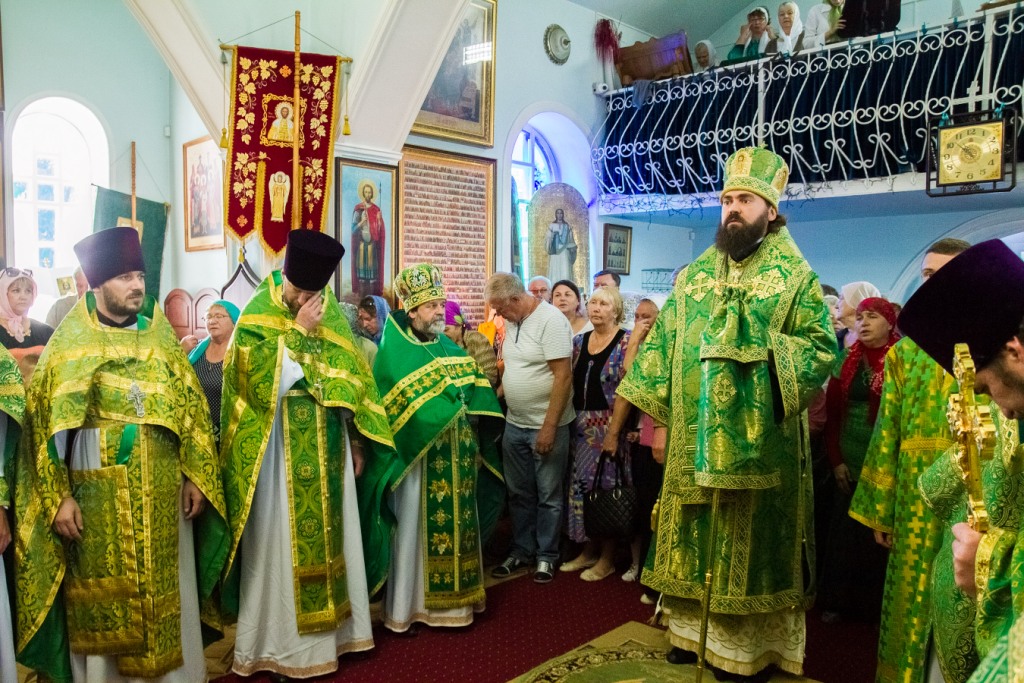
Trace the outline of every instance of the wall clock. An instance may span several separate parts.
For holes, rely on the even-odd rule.
[[[547,28],[544,35],[544,46],[546,54],[552,62],[558,65],[565,64],[569,57],[571,50],[571,42],[565,30],[560,26],[556,24],[551,24]]]
[[[928,159],[928,195],[940,196],[1009,191],[1016,185],[1016,150],[1014,128],[1015,112],[1004,108],[998,112],[970,113],[934,121],[931,129]]]

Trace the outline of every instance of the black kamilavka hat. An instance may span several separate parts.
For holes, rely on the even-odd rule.
[[[74,251],[91,288],[96,288],[113,278],[123,274],[135,271],[145,271],[145,265],[138,231],[131,227],[114,227],[91,234],[74,245]]]
[[[996,358],[1009,340],[1018,334],[1024,314],[1024,261],[1000,240],[990,240],[971,247],[948,262],[917,290],[904,307],[898,319],[898,327],[947,371],[952,374],[954,346],[959,343],[967,344],[977,370],[981,370]]]
[[[319,231],[304,229],[295,229],[288,234],[284,264],[282,270],[288,281],[298,288],[307,291],[319,291],[327,285],[345,252],[344,247],[335,239]]]

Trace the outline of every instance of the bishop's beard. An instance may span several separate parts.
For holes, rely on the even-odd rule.
[[[720,251],[727,254],[737,261],[744,259],[752,253],[767,233],[769,221],[767,208],[763,213],[752,222],[748,222],[741,218],[738,213],[732,212],[719,224],[715,239],[716,248]],[[735,221],[736,225],[729,226],[728,224]]]

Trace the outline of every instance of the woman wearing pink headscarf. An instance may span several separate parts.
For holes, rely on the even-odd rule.
[[[469,324],[458,303],[449,299],[445,305],[445,334],[454,342],[474,358],[493,388],[497,389],[500,380],[495,352],[491,342],[482,334],[469,328]]]
[[[873,542],[873,531],[848,517],[849,505],[862,468],[878,412],[883,383],[883,372],[886,353],[899,337],[895,327],[897,316],[893,305],[882,297],[868,297],[857,304],[853,331],[857,340],[842,354],[827,388],[825,436],[826,451],[833,467],[837,489],[830,530],[829,546],[823,573],[824,617],[869,606],[871,618],[881,603],[881,589],[885,571],[885,555]],[[858,590],[863,593],[866,589],[869,594],[855,595]]]
[[[5,268],[0,274],[0,341],[11,353],[18,362],[25,384],[29,382],[43,348],[53,333],[53,328],[46,324],[28,317],[28,312],[37,297],[37,288],[30,271],[14,268]]]

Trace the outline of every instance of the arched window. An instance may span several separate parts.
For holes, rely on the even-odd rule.
[[[73,250],[74,243],[92,232],[94,209],[94,185],[109,186],[109,151],[106,133],[96,115],[81,103],[62,97],[47,97],[32,102],[17,116],[12,133],[13,229],[8,250],[9,265],[32,270],[40,292],[31,313],[38,318],[43,316],[58,295],[57,278],[70,276],[77,263]]]
[[[520,132],[513,150],[511,164],[514,208],[517,230],[513,230],[513,269],[517,271],[525,281],[534,274],[529,272],[529,258],[522,258],[529,253],[528,209],[534,193],[546,184],[558,181],[557,163],[549,145],[532,127],[526,127]]]

